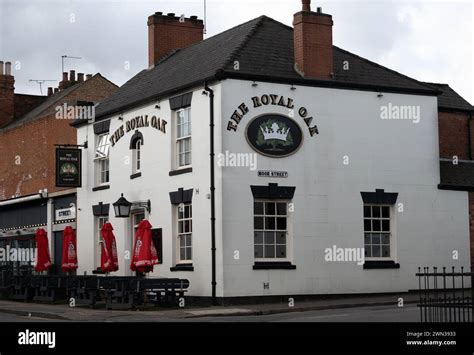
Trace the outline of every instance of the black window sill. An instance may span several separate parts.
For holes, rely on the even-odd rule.
[[[110,185],[106,185],[102,186],[95,187],[91,190],[94,192],[99,191],[106,190],[110,189]]]
[[[186,271],[194,271],[194,269],[193,264],[179,264],[174,267],[171,267],[170,270],[171,272]]]
[[[390,260],[385,261],[381,260],[383,261],[365,261],[363,268],[366,269],[398,269],[400,268],[400,264]]]
[[[292,265],[291,262],[256,262],[253,266],[253,270],[272,270],[281,269],[292,270],[296,269],[296,265]]]
[[[182,169],[174,170],[169,172],[169,176],[175,176],[190,173],[194,170],[191,168],[184,168],[186,169]]]
[[[142,176],[142,173],[140,172],[137,173],[130,176],[131,181],[132,180],[138,178]]]

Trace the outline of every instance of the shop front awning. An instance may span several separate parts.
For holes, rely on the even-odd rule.
[[[0,202],[0,233],[3,232],[1,235],[10,231],[20,230],[47,225],[47,204],[46,199],[42,198],[42,196],[38,194],[10,200]]]

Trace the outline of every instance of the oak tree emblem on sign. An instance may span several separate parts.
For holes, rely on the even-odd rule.
[[[274,119],[270,119],[259,126],[260,129],[258,133],[257,138],[256,144],[260,146],[267,144],[270,144],[273,148],[270,150],[275,151],[284,150],[278,147],[293,146],[293,141],[291,133],[291,129],[283,122],[280,122]]]
[[[288,156],[296,152],[300,147],[302,143],[303,137],[301,129],[295,121],[286,116],[273,114],[260,116],[251,121],[247,127],[246,136],[248,143],[258,152],[267,156],[276,158]]]
[[[60,172],[61,175],[76,175],[78,174],[78,170],[76,166],[74,164],[70,163],[66,163],[61,165]]]

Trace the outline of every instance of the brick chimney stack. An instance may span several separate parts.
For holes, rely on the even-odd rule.
[[[333,72],[333,50],[332,31],[333,23],[332,16],[323,13],[321,8],[318,8],[316,12],[311,11],[311,0],[302,0],[302,11],[295,14],[293,23],[294,27],[294,42],[295,68],[302,76],[311,78],[324,79],[331,79]]]
[[[11,74],[11,62],[6,62],[0,61],[0,128],[10,123],[14,118],[14,78]]]
[[[62,75],[62,82],[61,80],[58,86],[59,90],[61,90],[65,89],[68,85],[68,81],[69,81],[68,77],[68,73],[67,72],[63,72]]]
[[[204,26],[203,21],[194,16],[189,18],[181,17],[177,17],[172,13],[164,16],[161,11],[156,13],[148,17],[148,41],[149,63],[149,67],[153,67],[162,57],[174,50],[184,48],[203,40],[204,34]]]

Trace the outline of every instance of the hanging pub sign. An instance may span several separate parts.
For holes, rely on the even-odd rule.
[[[251,121],[247,127],[246,134],[247,141],[254,150],[264,155],[274,157],[286,157],[296,152],[302,144],[303,138],[302,131],[296,122],[285,116],[272,114],[257,117]]]
[[[57,148],[56,151],[56,187],[81,187],[81,157],[82,151],[79,149]]]

